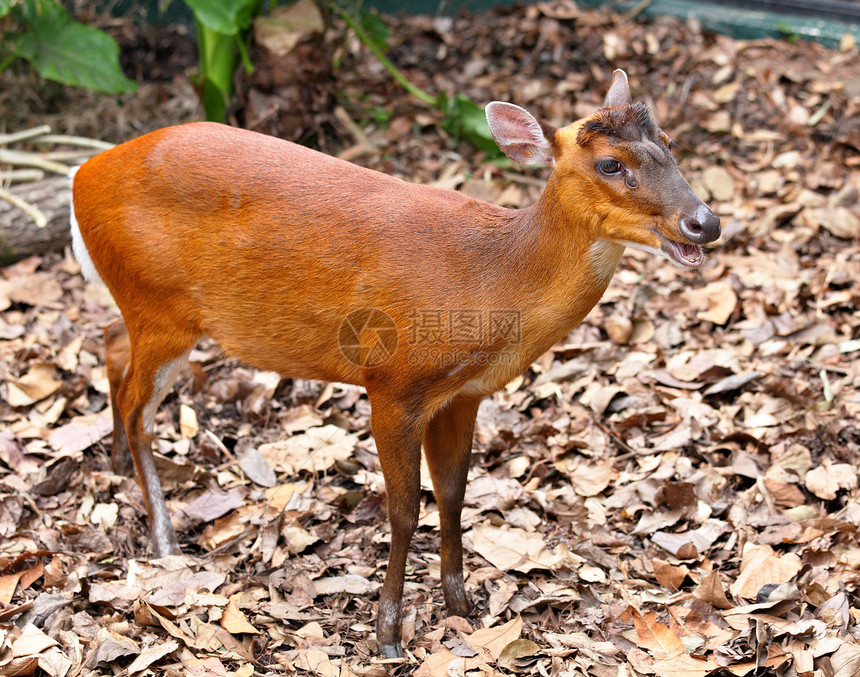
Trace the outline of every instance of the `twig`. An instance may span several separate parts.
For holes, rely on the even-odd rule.
[[[437,98],[424,91],[407,79],[387,57],[379,47],[350,15],[335,4],[333,9],[356,35],[375,56],[394,79],[408,92],[427,104],[433,106],[437,106]]]
[[[103,151],[101,149],[93,148],[82,148],[77,150],[55,151],[40,154],[40,156],[49,161],[65,161],[88,158]]]
[[[341,106],[336,106],[334,110],[334,116],[347,130],[354,139],[357,144],[372,147],[368,137],[357,123],[353,121],[345,109]]]
[[[42,135],[49,134],[51,131],[51,127],[46,124],[29,129],[7,134],[0,134],[0,145],[5,145],[25,140]]]
[[[0,187],[0,198],[5,200],[14,206],[20,209],[33,219],[37,227],[44,228],[47,224],[47,219],[43,213],[35,206],[27,202],[18,196]]]
[[[17,166],[26,166],[35,167],[60,174],[68,174],[72,168],[67,165],[45,159],[38,154],[28,152],[4,149],[0,149],[0,163],[9,164]]]
[[[503,171],[502,176],[504,179],[513,183],[535,186],[541,188],[542,188],[546,185],[546,181],[534,177],[517,174],[513,172]]]
[[[106,150],[112,148],[115,144],[95,139],[84,137],[68,135],[45,134],[43,135],[34,137],[31,141],[38,143],[65,144],[101,150]]]
[[[649,6],[652,2],[652,0],[642,0],[638,4],[625,12],[624,12],[622,16],[627,19],[631,19],[637,16]]]
[[[45,175],[44,171],[37,169],[20,169],[18,170],[11,170],[1,173],[0,174],[0,179],[5,184],[17,182],[22,182],[39,181],[44,179]]]

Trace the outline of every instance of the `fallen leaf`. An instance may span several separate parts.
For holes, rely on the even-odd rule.
[[[476,525],[472,531],[473,547],[475,551],[502,571],[514,570],[526,573],[536,568],[551,569],[563,560],[562,556],[554,554],[547,550],[543,537],[539,534],[526,532],[520,529],[505,527],[495,527],[488,525]]]
[[[767,584],[775,584],[786,583],[800,571],[802,564],[799,556],[793,553],[778,556],[769,545],[758,545],[747,541],[744,548],[741,560],[740,575],[730,586],[731,593],[744,599],[755,599],[760,589]]]
[[[120,635],[105,628],[100,628],[95,639],[95,649],[87,661],[94,666],[103,664],[112,665],[117,664],[117,659],[132,655],[137,656],[140,652],[139,646],[131,638]]]
[[[541,647],[533,641],[526,639],[516,639],[506,645],[500,654],[498,660],[501,665],[508,663],[512,663],[516,659],[535,655],[541,651]]]
[[[300,469],[312,473],[326,472],[337,461],[345,460],[351,456],[357,440],[357,435],[347,433],[344,429],[333,425],[327,425],[310,429],[305,433],[271,443],[260,445],[258,451],[272,469],[294,476]]]
[[[702,173],[702,181],[710,193],[714,200],[724,201],[731,200],[735,192],[735,183],[733,178],[729,172],[720,166],[714,165],[709,165]],[[728,85],[725,87],[731,87],[734,85]]]
[[[272,487],[276,484],[277,480],[275,473],[256,448],[250,448],[238,458],[239,465],[242,470],[252,481],[261,486],[268,487]]]
[[[239,634],[243,633],[252,634],[260,634],[259,630],[249,623],[245,615],[238,607],[235,600],[236,594],[230,600],[221,617],[220,623],[223,628],[232,634]]]
[[[512,642],[518,639],[522,631],[523,623],[521,618],[517,617],[501,626],[479,629],[465,638],[470,647],[481,655],[497,661],[506,647]]]
[[[246,491],[242,488],[236,488],[226,492],[220,491],[205,491],[182,508],[182,513],[194,521],[208,523],[228,513],[245,505]]]
[[[731,609],[734,605],[727,599],[722,582],[720,573],[716,570],[703,575],[693,593],[694,597],[707,603],[717,609]]]
[[[825,459],[822,465],[811,469],[806,474],[804,480],[807,489],[819,498],[826,500],[834,500],[841,489],[851,490],[857,487],[857,472],[854,466],[847,464],[832,464]]]
[[[662,659],[654,661],[651,666],[655,674],[661,677],[705,677],[720,667],[715,659],[711,657],[704,658],[696,656],[696,657],[685,654],[666,659]]]
[[[43,306],[57,302],[62,298],[63,290],[54,274],[47,272],[37,272],[29,275],[17,276],[7,282],[5,294],[11,301],[32,306]]]
[[[153,664],[175,651],[179,645],[175,640],[169,640],[159,643],[143,648],[138,655],[126,669],[128,673],[132,675],[147,669]]]
[[[108,409],[100,413],[80,416],[73,419],[70,423],[54,429],[49,434],[48,441],[52,448],[58,451],[70,454],[81,452],[107,436],[113,431],[113,418],[111,413]]]
[[[56,369],[54,365],[50,364],[35,363],[31,365],[26,374],[16,379],[9,379],[7,383],[9,404],[14,407],[28,406],[53,394],[61,387],[62,381],[55,379]]]
[[[317,595],[328,595],[346,593],[354,595],[367,595],[372,593],[380,587],[380,584],[376,582],[355,574],[348,574],[341,576],[319,578],[312,582]]]
[[[301,649],[298,651],[294,666],[300,669],[322,677],[338,677],[340,670],[331,660],[325,652],[319,649]]]
[[[707,551],[710,547],[722,534],[728,526],[726,522],[709,518],[702,526],[695,530],[679,533],[672,533],[660,531],[656,532],[651,536],[651,540],[675,556],[683,558],[696,556]],[[686,552],[682,554],[682,550],[687,546],[692,546],[696,554]]]
[[[658,621],[655,613],[651,612],[641,613],[632,606],[627,609],[631,615],[636,633],[636,643],[640,648],[647,649],[657,658],[672,658],[685,653],[684,646],[677,634],[671,630],[664,624]]]
[[[11,603],[14,594],[17,589],[19,580],[25,572],[21,571],[16,573],[0,576],[0,602],[7,604]]]
[[[192,408],[184,404],[180,404],[180,435],[182,439],[190,439],[195,437],[199,431],[199,426],[196,413]]]

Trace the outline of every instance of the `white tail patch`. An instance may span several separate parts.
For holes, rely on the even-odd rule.
[[[74,167],[69,174],[70,186],[72,189],[70,201],[70,219],[72,242],[72,248],[75,258],[81,267],[81,271],[84,278],[93,283],[103,283],[92,261],[82,237],[77,219],[75,214],[74,203],[74,176],[79,167]]]

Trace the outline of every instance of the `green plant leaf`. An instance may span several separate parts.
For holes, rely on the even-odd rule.
[[[118,64],[119,46],[109,35],[95,28],[73,21],[63,7],[51,0],[26,0],[15,8],[15,17],[30,28],[28,32],[20,35],[17,50],[18,55],[30,61],[42,77],[65,84],[110,93],[132,92],[136,90],[136,83],[123,74]]]
[[[196,82],[208,121],[225,122],[226,110],[233,95],[233,78],[240,56],[236,43],[242,39],[239,35],[227,35],[213,31],[198,21],[195,23],[197,32],[200,74]]]
[[[441,93],[436,104],[445,114],[445,118],[442,123],[442,127],[455,138],[465,140],[491,157],[496,157],[502,154],[494,140],[489,128],[484,110],[468,97],[459,92],[454,99],[449,99]]]
[[[249,27],[261,0],[186,0],[186,3],[193,12],[195,19],[214,32],[226,35],[235,35]]]
[[[388,27],[382,18],[375,11],[363,10],[360,15],[360,25],[369,38],[375,43],[380,50],[386,52],[390,50],[389,41],[391,33]]]
[[[11,11],[12,7],[13,0],[0,0],[0,18],[2,18],[8,14]]]

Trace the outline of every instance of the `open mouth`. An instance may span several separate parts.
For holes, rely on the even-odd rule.
[[[661,248],[667,255],[670,260],[684,267],[695,268],[699,267],[704,261],[704,252],[700,246],[694,244],[677,242],[666,237],[658,233],[661,243]]]

